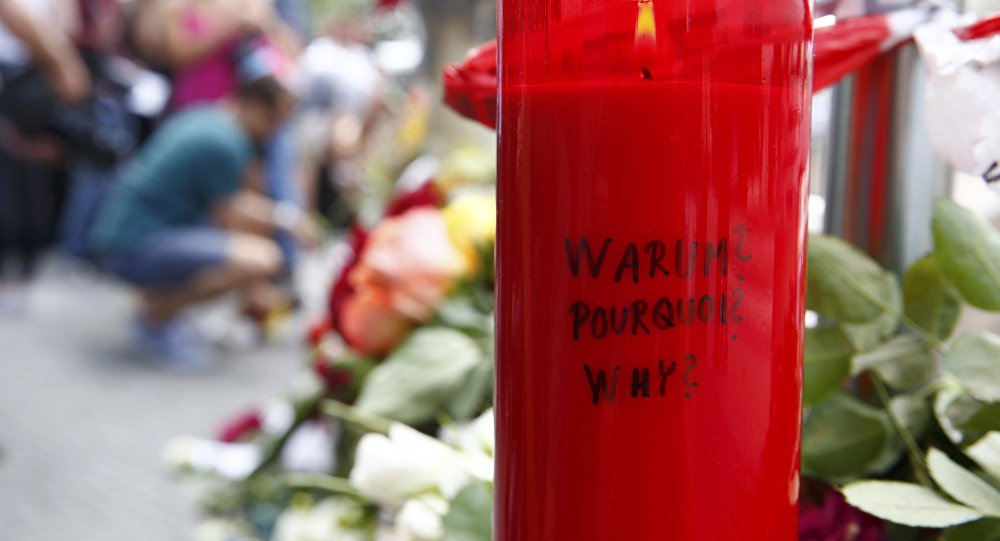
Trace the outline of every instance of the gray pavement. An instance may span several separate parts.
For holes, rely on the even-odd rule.
[[[15,317],[0,314],[0,541],[175,541],[189,539],[197,516],[195,492],[171,476],[160,459],[164,444],[178,434],[212,435],[225,417],[285,392],[294,374],[305,366],[300,332],[289,332],[267,347],[226,356],[216,372],[196,375],[165,372],[137,361],[128,346],[129,294],[119,286],[95,277],[66,271],[65,265],[50,262],[33,288],[29,312]],[[313,298],[323,288],[314,279]]]

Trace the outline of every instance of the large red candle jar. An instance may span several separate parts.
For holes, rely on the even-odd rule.
[[[812,15],[807,0],[500,0],[499,221],[497,256],[497,463],[496,541],[790,541],[797,538],[804,295],[805,209],[809,139]]]

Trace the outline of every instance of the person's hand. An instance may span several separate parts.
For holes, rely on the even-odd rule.
[[[91,91],[91,79],[86,67],[81,59],[72,55],[63,55],[46,70],[49,81],[57,98],[66,103],[76,103],[88,97]]]
[[[318,247],[321,235],[320,229],[315,220],[306,214],[303,214],[296,226],[290,232],[299,245],[308,250],[312,250]]]

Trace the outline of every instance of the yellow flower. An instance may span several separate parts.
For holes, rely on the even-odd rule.
[[[462,255],[465,262],[464,274],[468,276],[478,271],[481,264],[481,250],[491,250],[495,241],[496,231],[496,200],[494,195],[469,194],[459,197],[444,208],[442,212],[449,238]]]
[[[436,183],[444,193],[450,193],[456,188],[462,186],[484,186],[493,184],[496,180],[496,157],[491,153],[479,147],[468,145],[462,145],[450,151],[444,159]]]

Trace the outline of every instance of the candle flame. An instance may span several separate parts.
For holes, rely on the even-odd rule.
[[[639,10],[636,28],[636,42],[638,43],[643,41],[655,43],[656,39],[656,27],[654,9],[652,0],[639,0],[638,5]]]

